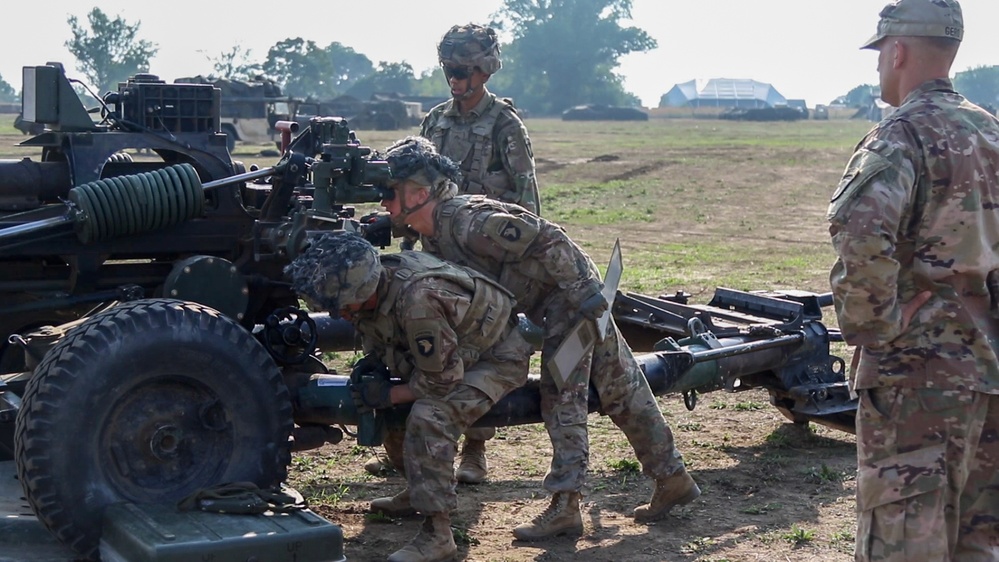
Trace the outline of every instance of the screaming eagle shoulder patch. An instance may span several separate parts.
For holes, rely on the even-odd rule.
[[[441,342],[440,338],[441,328],[438,320],[419,319],[407,322],[406,327],[407,337],[413,362],[418,369],[428,372],[441,372],[444,367],[444,360],[442,356]]]

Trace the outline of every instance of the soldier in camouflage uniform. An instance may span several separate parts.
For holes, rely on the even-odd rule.
[[[578,322],[593,322],[607,312],[608,303],[601,293],[603,285],[593,261],[557,226],[516,205],[491,200],[479,195],[453,195],[454,191],[427,189],[424,175],[448,174],[451,162],[422,137],[409,137],[390,148],[385,155],[395,181],[395,198],[381,202],[397,225],[406,225],[422,235],[422,249],[451,262],[468,266],[490,276],[512,292],[517,301],[515,312],[523,313],[535,324],[543,327],[541,381],[542,415],[553,446],[553,458],[543,486],[554,494],[549,507],[540,515],[513,530],[519,540],[534,540],[568,532],[580,532],[583,527],[579,506],[588,463],[587,402],[590,385],[596,389],[605,412],[627,436],[646,474],[656,480],[656,488],[650,503],[637,508],[634,515],[640,522],[663,518],[673,506],[689,503],[701,493],[686,470],[667,424],[637,362],[611,318],[603,339],[592,343],[559,389],[550,363],[552,355]]]
[[[924,560],[999,561],[999,227],[999,121],[955,91],[948,77],[963,34],[963,15],[956,0],[899,0],[883,8],[876,35],[863,47],[877,50],[882,99],[898,109],[874,127],[858,145],[831,200],[827,219],[838,259],[830,274],[839,326],[847,343],[858,347],[851,382],[859,397],[857,417],[858,462],[856,560]]]
[[[360,411],[413,402],[406,424],[404,441],[407,488],[396,496],[372,500],[372,510],[399,516],[418,512],[426,516],[421,530],[410,543],[389,557],[389,562],[426,562],[451,559],[457,550],[450,529],[449,512],[457,507],[453,466],[460,434],[511,390],[526,383],[531,347],[520,335],[511,317],[512,299],[507,291],[480,273],[444,262],[424,252],[407,251],[379,256],[373,247],[354,233],[325,233],[286,268],[296,291],[314,310],[336,311],[353,322],[362,339],[365,355],[354,368],[364,370],[377,362],[406,383],[392,386],[385,378],[373,377],[371,382],[355,383],[352,389]]]
[[[489,198],[516,203],[540,215],[540,203],[532,149],[526,128],[510,102],[488,91],[485,85],[491,75],[501,68],[498,39],[494,30],[473,24],[453,26],[442,38],[438,46],[439,60],[454,98],[433,108],[422,122],[421,135],[431,140],[439,151],[461,166],[460,192],[484,195]],[[495,435],[495,428],[472,428],[466,434],[456,475],[459,482],[474,484],[483,482],[487,476],[488,466],[485,453],[485,442]],[[383,474],[391,465],[398,469],[399,460],[394,454],[396,438],[390,437],[384,453],[380,453],[365,463],[365,469],[372,474]],[[416,236],[402,244],[404,248],[411,248]]]
[[[501,68],[498,38],[494,30],[473,24],[453,26],[442,38],[438,46],[439,59],[453,98],[433,108],[423,120],[420,135],[431,140],[439,152],[459,164],[462,172],[459,187],[460,193],[481,194],[493,199],[515,203],[540,215],[540,202],[533,153],[526,128],[510,102],[488,91],[485,85],[491,75]]]

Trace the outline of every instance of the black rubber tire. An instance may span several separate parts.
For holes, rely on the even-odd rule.
[[[213,309],[193,303],[168,299],[150,299],[121,304],[82,323],[47,353],[27,387],[16,421],[15,456],[17,471],[26,496],[39,519],[57,538],[84,556],[96,557],[104,507],[117,502],[174,502],[199,489],[226,482],[251,481],[265,487],[284,481],[291,458],[289,439],[293,426],[291,402],[280,371],[262,345],[244,328]]]

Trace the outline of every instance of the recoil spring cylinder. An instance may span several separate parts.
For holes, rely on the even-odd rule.
[[[171,226],[201,215],[204,209],[205,198],[200,179],[191,164],[179,164],[140,174],[107,178],[74,187],[69,192],[69,199],[79,210],[75,229],[80,242],[87,243],[152,231]]]

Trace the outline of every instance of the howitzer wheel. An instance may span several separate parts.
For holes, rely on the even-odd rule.
[[[15,461],[25,494],[40,521],[63,542],[85,556],[96,557],[104,507],[117,502],[174,502],[201,488],[225,482],[250,481],[269,487],[285,479],[290,461],[289,437],[293,426],[290,399],[281,374],[271,357],[248,331],[213,309],[179,300],[151,299],[122,304],[99,314],[74,329],[46,354],[26,389],[16,422]]]

